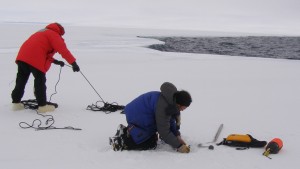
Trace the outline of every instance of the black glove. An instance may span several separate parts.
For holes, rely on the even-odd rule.
[[[74,62],[71,64],[74,72],[79,72],[80,70],[80,69],[76,62]]]
[[[59,66],[64,67],[65,63],[63,61],[55,60],[52,62],[57,65],[61,65]]]

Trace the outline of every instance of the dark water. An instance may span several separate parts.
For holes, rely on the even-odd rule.
[[[272,58],[291,59],[300,60],[300,37],[289,37],[255,36],[249,36],[245,37],[150,37],[165,42],[165,44],[158,44],[150,45],[149,48],[168,52],[200,53],[201,54],[214,54],[236,56],[261,57],[268,58]]]

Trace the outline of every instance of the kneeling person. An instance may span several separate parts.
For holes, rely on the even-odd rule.
[[[141,95],[126,105],[124,112],[125,112],[126,118],[128,124],[127,127],[120,125],[115,137],[111,137],[111,143],[113,146],[114,150],[147,150],[156,149],[158,137],[168,144],[182,153],[189,153],[190,149],[183,139],[182,139],[179,131],[180,127],[180,112],[186,109],[191,103],[192,99],[189,93],[183,90],[177,92],[177,88],[172,83],[166,82],[161,85],[160,91],[152,91]]]

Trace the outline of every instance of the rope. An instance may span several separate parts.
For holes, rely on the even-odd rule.
[[[124,107],[125,109],[125,106],[119,105],[116,103],[115,102],[111,104],[109,103],[105,103],[101,101],[97,101],[96,104],[88,105],[86,109],[88,110],[95,111],[102,111],[106,113],[107,114],[120,110],[122,111],[121,113],[123,113]],[[99,106],[98,103],[100,103],[104,104],[103,106]]]
[[[57,129],[61,129],[78,130],[83,130],[79,128],[70,127],[72,126],[62,127],[54,127],[53,125],[55,122],[54,117],[51,115],[43,115],[39,113],[35,110],[37,114],[43,117],[47,118],[47,120],[45,122],[45,126],[42,126],[42,121],[39,119],[35,119],[32,123],[31,125],[25,122],[21,122],[20,121],[19,126],[24,129],[32,128],[36,130],[37,131],[42,130]],[[37,125],[36,124],[35,126],[36,122],[38,122]]]
[[[38,104],[36,99],[31,99],[27,100],[24,100],[20,102],[23,104],[25,109],[31,109],[36,111],[36,113],[44,118],[48,118],[47,119],[44,126],[42,126],[43,122],[39,119],[35,119],[32,123],[31,125],[25,122],[21,122],[20,121],[19,126],[24,129],[32,128],[38,131],[39,130],[59,129],[80,130],[83,130],[79,128],[75,128],[71,126],[63,127],[54,127],[53,125],[55,122],[54,117],[51,115],[45,115],[38,113],[37,108],[38,110]],[[61,74],[62,68],[61,66],[59,74],[59,78],[55,86],[55,92],[51,95],[49,100],[47,103],[47,105],[53,105],[56,109],[58,106],[58,104],[50,102],[53,95],[57,94],[57,86],[61,78]],[[38,125],[35,125],[36,124]]]
[[[86,110],[97,111],[102,111],[106,113],[107,114],[120,110],[121,110],[121,113],[125,113],[123,111],[125,107],[126,106],[119,105],[115,102],[111,103],[105,102],[104,100],[97,91],[87,78],[82,72],[81,70],[79,71],[81,74],[92,88],[99,97],[101,100],[96,102],[95,104],[89,105],[87,106]],[[103,105],[104,106],[99,106],[98,103],[102,103]],[[72,66],[68,65],[67,66],[72,68]]]
[[[30,109],[34,110],[38,109],[38,104],[36,99],[30,99],[28,100],[24,100],[20,102],[24,105],[25,110],[26,109]],[[50,102],[45,103],[48,105],[53,105],[56,109],[58,106],[58,104]]]
[[[37,114],[43,117],[47,117],[48,118],[45,123],[45,124],[44,128],[42,125],[42,121],[39,119],[35,119],[32,123],[31,125],[25,122],[21,122],[20,121],[19,126],[24,129],[33,128],[37,130],[61,129],[80,130],[82,129],[78,128],[75,128],[70,126],[61,128],[57,127],[54,127],[53,125],[55,121],[52,115],[43,115],[39,113],[38,114],[37,108],[38,110],[38,105],[37,100],[33,99],[29,100],[24,100],[20,102],[23,103],[25,109],[30,109],[35,110]],[[108,114],[115,111],[122,110],[121,114],[122,113],[124,113],[123,109],[124,111],[125,106],[119,105],[115,102],[111,103],[105,102],[104,100],[97,91],[87,78],[82,72],[83,71],[79,71],[81,74],[93,89],[97,95],[98,95],[101,100],[102,101],[97,101],[96,104],[88,105],[86,109],[88,110],[95,111],[102,111]],[[62,67],[60,68],[59,77],[57,82],[55,85],[55,91],[50,97],[49,102],[46,103],[49,105],[54,105],[56,109],[59,106],[55,103],[52,103],[51,100],[53,95],[57,94],[57,87],[59,82],[61,78]],[[99,106],[98,103],[102,103],[103,105],[104,106]],[[69,65],[65,65],[67,66],[72,68],[73,67]]]
[[[89,84],[95,92],[99,97],[100,98],[102,102],[106,102],[104,100],[97,91],[94,87],[82,72],[81,70],[79,71],[81,74]],[[67,66],[71,68],[73,67],[70,65],[65,65]]]
[[[86,80],[90,85],[99,97],[102,101],[103,102],[105,101],[103,99],[93,86],[82,72],[83,71],[79,71]]]
[[[50,97],[49,102],[51,102],[52,96],[56,94],[57,94],[57,86],[61,78],[62,67],[60,67],[59,77],[57,83],[55,85],[55,91]]]

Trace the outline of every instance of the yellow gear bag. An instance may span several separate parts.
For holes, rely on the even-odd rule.
[[[254,138],[249,134],[230,134],[230,135],[223,139],[224,140],[216,145],[225,145],[233,147],[239,147],[248,148],[253,147],[260,148],[258,147],[263,147],[268,143],[265,141],[260,141]]]

